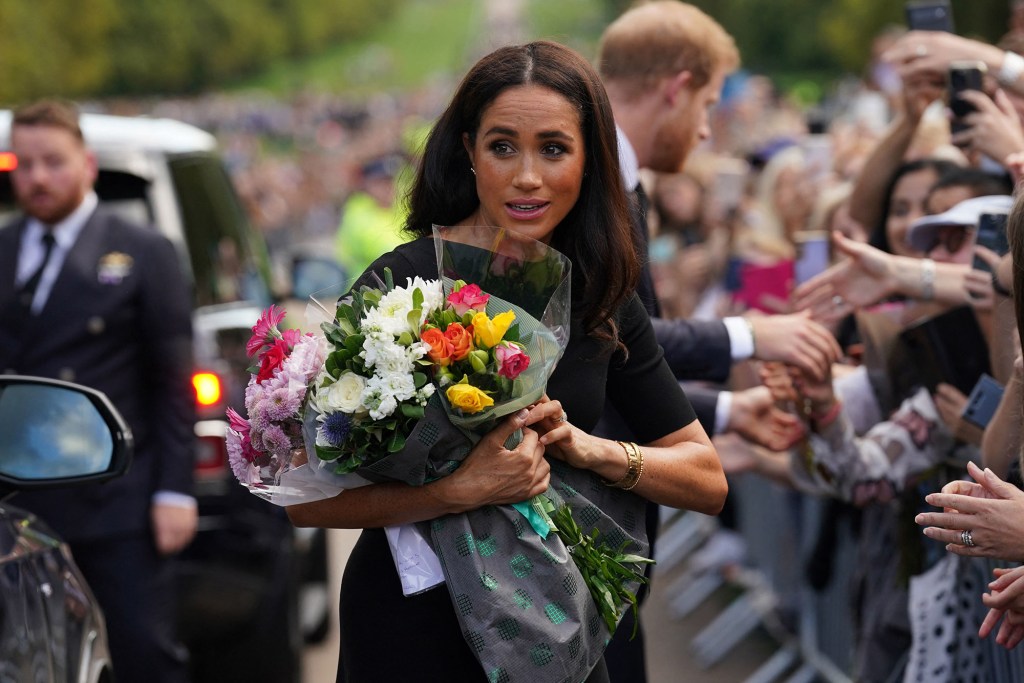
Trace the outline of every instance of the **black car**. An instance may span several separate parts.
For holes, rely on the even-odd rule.
[[[255,683],[289,683],[301,680],[301,645],[327,632],[326,551],[324,530],[296,532],[282,509],[255,498],[236,482],[227,464],[225,408],[242,410],[249,363],[244,346],[262,309],[274,301],[269,261],[262,239],[251,227],[211,134],[176,120],[82,114],[80,122],[88,145],[96,154],[99,172],[95,190],[102,203],[139,223],[152,225],[175,244],[194,294],[193,322],[197,419],[195,426],[197,452],[195,476],[200,518],[196,540],[180,555],[180,635],[192,655],[194,681],[246,680]],[[0,223],[15,210],[8,175],[18,160],[5,152],[9,138],[10,112],[0,111]],[[301,600],[310,612],[300,615],[300,595],[323,595],[321,600]],[[231,662],[231,678],[225,678],[224,661]]]
[[[65,544],[39,518],[16,507],[16,493],[22,490],[63,487],[105,481],[125,473],[131,456],[132,440],[130,431],[105,395],[95,390],[56,380],[0,375],[0,681],[26,681],[34,683],[110,683],[113,679],[103,614]]]

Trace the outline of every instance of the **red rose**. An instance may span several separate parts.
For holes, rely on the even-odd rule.
[[[281,366],[289,354],[289,345],[284,339],[277,339],[274,343],[264,354],[262,358],[260,368],[257,377],[257,381],[261,382],[272,377],[276,369]]]

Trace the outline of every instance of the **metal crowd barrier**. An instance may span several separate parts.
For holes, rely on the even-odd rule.
[[[778,642],[778,650],[742,683],[807,682],[852,683],[854,629],[850,591],[857,560],[856,541],[847,516],[841,516],[833,530],[835,543],[831,579],[820,592],[811,587],[805,575],[805,565],[815,543],[829,501],[793,491],[754,474],[730,475],[730,497],[735,507],[735,530],[746,544],[746,560],[727,578],[718,568],[701,565],[699,549],[722,527],[718,519],[697,513],[664,509],[656,556],[659,575],[665,578],[676,565],[682,569],[666,590],[672,615],[680,620],[688,616],[727,583],[743,591],[690,641],[690,648],[701,667],[710,670],[759,627]],[[1024,681],[1024,644],[1010,652],[995,643],[994,635],[983,641],[982,650],[996,669],[994,681]],[[972,570],[991,579],[993,567],[1012,565],[978,558]],[[978,593],[978,624],[985,613]]]

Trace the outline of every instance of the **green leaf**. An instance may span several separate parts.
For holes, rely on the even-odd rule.
[[[403,403],[400,407],[402,414],[406,417],[418,420],[423,418],[426,410],[420,405]]]
[[[384,270],[384,281],[386,289],[385,291],[388,292],[392,291],[395,288],[393,276],[391,269],[387,266]]]
[[[424,300],[424,296],[421,290],[418,287],[413,290],[412,297],[412,305],[413,309],[419,311],[422,307]]]
[[[387,447],[389,453],[394,453],[403,449],[406,441],[405,437],[398,431],[393,432],[388,442]]]

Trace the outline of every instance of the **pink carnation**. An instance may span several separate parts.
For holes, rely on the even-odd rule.
[[[461,287],[458,291],[454,291],[447,297],[447,301],[459,316],[463,316],[467,311],[472,310],[479,312],[483,312],[489,299],[489,295],[483,292],[477,284],[469,284]]]
[[[529,367],[530,359],[523,349],[517,345],[505,342],[502,342],[494,348],[495,355],[498,365],[498,374],[509,379],[514,379]]]

